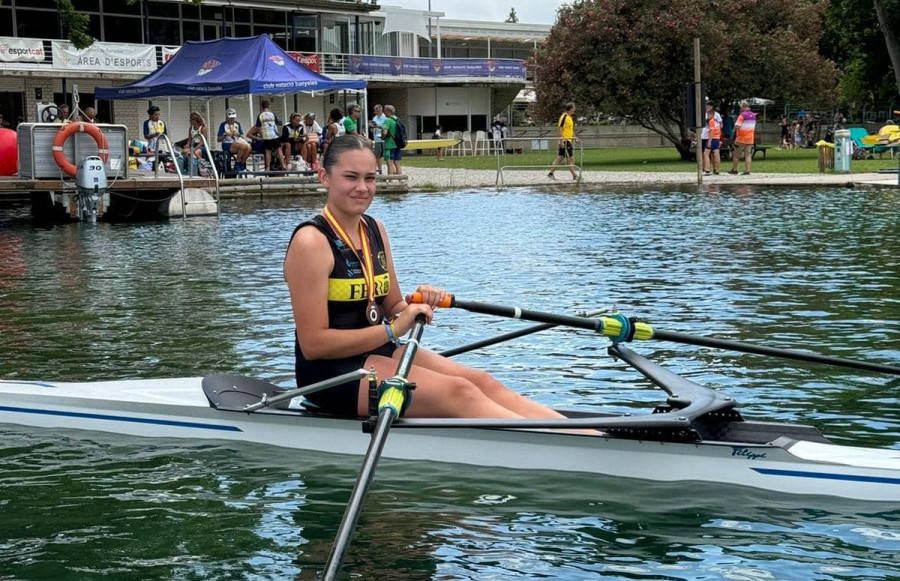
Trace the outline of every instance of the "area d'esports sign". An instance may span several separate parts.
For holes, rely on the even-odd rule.
[[[90,72],[108,72],[112,71],[125,72],[151,72],[157,68],[155,46],[97,42],[84,49],[77,49],[67,41],[54,41],[52,43],[52,65],[54,69]]]
[[[522,60],[508,59],[445,59],[411,58],[380,56],[350,56],[349,61],[349,69],[352,74],[410,75],[431,77],[440,76],[501,77],[525,79],[526,73],[525,64]]]

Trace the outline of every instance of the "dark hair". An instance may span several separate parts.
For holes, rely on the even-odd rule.
[[[337,121],[344,117],[343,110],[339,107],[335,107],[330,111],[329,118],[331,120]]]
[[[368,144],[361,137],[351,134],[345,134],[338,137],[334,138],[325,153],[322,161],[322,165],[326,172],[330,173],[331,169],[337,162],[340,156],[347,151],[363,150],[374,154]]]

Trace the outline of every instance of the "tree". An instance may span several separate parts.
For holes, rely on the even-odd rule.
[[[896,10],[890,11],[891,4],[896,8],[896,3],[883,0],[873,0],[880,28],[884,37],[887,50],[893,69],[898,92],[900,92],[900,46],[894,31],[898,19]]]
[[[629,1],[625,0],[576,0],[572,5],[563,5],[549,35],[532,59],[538,114],[553,120],[567,101],[590,105],[608,115],[626,116],[670,141],[686,160],[689,154],[689,129],[685,126],[684,85],[693,80],[693,37],[701,38],[702,75],[709,95],[718,103],[732,103],[743,97],[781,98],[822,106],[829,105],[834,97],[836,74],[835,64],[818,54],[818,42],[822,32],[822,17],[826,4],[820,0],[670,0]]]
[[[879,18],[872,0],[832,0],[825,14],[824,23],[824,33],[820,42],[822,54],[834,61],[841,72],[839,87],[840,101],[856,109],[878,102],[889,102],[896,99],[900,88],[900,83],[895,81],[899,66],[893,66],[889,50],[884,47],[891,44],[881,29],[896,30],[900,24],[900,0],[879,0],[888,19],[888,26],[879,26]],[[887,73],[892,67],[894,75]]]
[[[509,15],[505,22],[510,23],[516,23],[518,22],[518,18],[516,14],[516,12],[514,6],[511,10]]]

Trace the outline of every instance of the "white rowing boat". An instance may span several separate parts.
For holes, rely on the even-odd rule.
[[[700,481],[749,486],[788,494],[823,495],[870,501],[900,502],[900,450],[859,448],[832,444],[814,427],[743,420],[731,399],[671,373],[622,346],[612,346],[610,352],[633,366],[668,393],[667,400],[650,414],[629,416],[578,413],[565,420],[528,420],[398,419],[382,454],[388,458],[529,470],[590,473],[659,481]],[[142,437],[229,440],[350,455],[364,455],[370,440],[359,418],[344,418],[313,413],[297,405],[299,399],[291,399],[291,409],[275,409],[262,403],[285,390],[263,381],[231,375],[217,375],[205,377],[78,383],[0,380],[0,422],[43,428],[105,432]],[[558,428],[598,428],[604,435],[598,436],[551,431]]]

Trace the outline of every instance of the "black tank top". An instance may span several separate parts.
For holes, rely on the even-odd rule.
[[[369,327],[365,312],[368,302],[366,284],[357,254],[361,254],[361,250],[357,249],[355,254],[335,233],[321,214],[301,224],[294,230],[291,239],[300,228],[312,225],[324,234],[328,241],[334,257],[334,266],[329,276],[328,285],[328,306],[329,328],[342,329],[355,329]],[[372,256],[375,279],[375,302],[383,307],[384,299],[390,288],[390,278],[387,268],[385,246],[376,221],[368,215],[363,215],[365,230]],[[295,350],[298,385],[301,375],[301,369],[307,368],[311,362],[318,365],[327,364],[326,361],[309,362],[304,358],[295,332]],[[333,365],[341,360],[326,360]],[[381,352],[381,347],[373,352]]]

